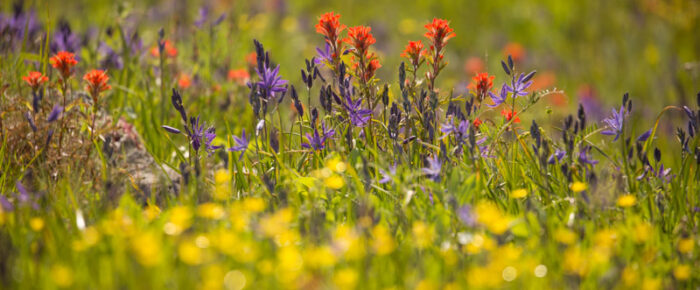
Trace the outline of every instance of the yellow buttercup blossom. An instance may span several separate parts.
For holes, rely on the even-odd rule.
[[[190,227],[192,221],[193,214],[189,207],[181,206],[176,206],[170,210],[169,222],[165,224],[164,229],[165,233],[171,235],[178,235],[185,230]]]
[[[340,158],[336,157],[329,160],[325,163],[326,168],[338,173],[344,173],[347,168],[347,164],[343,162]]]
[[[288,208],[279,210],[272,214],[266,216],[261,219],[259,225],[262,232],[265,236],[269,237],[273,237],[280,234],[285,231],[286,231],[289,226],[289,224],[292,220],[293,216],[292,210]]]
[[[35,217],[30,219],[29,224],[31,229],[37,232],[42,230],[45,224],[45,223],[43,219],[39,217]]]
[[[528,194],[527,190],[523,189],[518,189],[511,192],[510,196],[514,198],[525,198]]]
[[[336,258],[333,253],[329,246],[323,246],[319,247],[314,247],[306,249],[304,253],[304,260],[306,261],[306,265],[313,269],[325,268],[332,267],[336,262]]]
[[[695,243],[693,239],[691,238],[683,238],[685,239],[681,239],[678,243],[678,251],[682,253],[689,253],[693,250]]]
[[[55,265],[51,267],[50,275],[52,279],[56,285],[63,288],[70,287],[73,283],[73,274],[72,270],[68,267],[63,265]]]
[[[633,231],[633,238],[635,242],[640,243],[646,242],[651,236],[652,229],[651,225],[645,222],[641,222],[634,226]]]
[[[359,275],[354,269],[350,268],[346,268],[337,270],[333,276],[333,282],[336,287],[340,289],[355,289]]]
[[[688,265],[683,264],[675,267],[673,271],[673,274],[675,278],[682,281],[685,280],[689,279],[691,274],[691,267]]]
[[[475,211],[477,215],[477,222],[485,226],[490,231],[495,234],[499,235],[504,233],[510,227],[511,219],[502,213],[500,209],[495,205],[489,202],[482,202],[476,205]]]
[[[582,182],[576,181],[570,185],[570,188],[573,192],[578,193],[585,191],[588,187],[587,184]]]
[[[617,205],[621,207],[630,207],[635,205],[637,200],[635,196],[631,194],[627,194],[620,196],[617,201]]]
[[[337,175],[333,175],[324,179],[324,183],[328,188],[335,189],[339,189],[343,187],[345,183],[344,184],[344,180],[341,176]]]
[[[209,202],[208,203],[204,203],[199,205],[197,208],[197,215],[204,218],[210,219],[214,219],[214,220],[223,218],[225,216],[225,212],[224,208],[220,205],[215,203]]]
[[[414,223],[412,229],[412,233],[415,244],[417,248],[422,249],[429,247],[432,243],[434,239],[435,232],[433,227],[421,221],[419,221]]]
[[[159,216],[161,212],[161,209],[156,205],[149,204],[144,210],[143,212],[144,216],[148,221],[152,221],[153,220]]]
[[[258,197],[250,197],[243,200],[243,207],[248,211],[254,213],[262,212],[265,208],[265,202],[262,198]]]
[[[154,232],[150,232],[150,231],[135,235],[132,239],[130,245],[132,251],[136,257],[136,260],[141,264],[145,266],[153,266],[158,264],[162,260],[161,245],[161,240],[159,235]]]
[[[385,255],[389,254],[394,251],[396,245],[394,240],[392,236],[389,232],[387,228],[382,225],[376,225],[372,230],[372,235],[374,239],[372,245],[375,252],[379,255]]]
[[[577,234],[572,231],[566,228],[560,228],[555,231],[554,236],[555,240],[563,244],[570,245],[576,242],[577,238]]]
[[[216,171],[214,175],[214,179],[216,184],[224,184],[231,181],[231,175],[228,170],[224,169],[220,169]]]

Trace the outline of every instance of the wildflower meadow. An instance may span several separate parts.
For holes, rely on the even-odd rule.
[[[699,289],[700,279],[700,2],[659,0],[525,1],[332,1],[300,0],[220,1],[131,0],[11,1],[0,2],[0,289],[632,289]]]

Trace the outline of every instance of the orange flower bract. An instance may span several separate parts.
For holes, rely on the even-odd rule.
[[[340,14],[336,14],[333,12],[329,12],[322,15],[319,20],[319,23],[315,25],[316,32],[321,34],[325,36],[327,41],[334,42],[338,40],[340,33],[347,27],[340,24],[339,19],[341,16]]]
[[[410,59],[412,64],[417,67],[419,63],[420,65],[420,58],[425,52],[423,49],[424,46],[420,40],[418,41],[409,41],[404,51],[400,56],[403,57]]]
[[[36,90],[44,83],[48,81],[48,77],[44,76],[41,72],[36,71],[33,71],[29,72],[28,76],[23,76],[22,79],[33,89],[31,90]]]
[[[434,18],[432,22],[424,26],[429,31],[425,33],[425,37],[431,40],[433,44],[437,49],[437,50],[446,44],[449,39],[455,37],[457,33],[454,33],[452,28],[449,27],[449,22],[443,19]]]
[[[355,27],[350,27],[348,30],[348,38],[345,39],[345,42],[354,47],[358,52],[358,54],[362,55],[366,52],[370,45],[374,44],[376,41],[371,32],[371,27],[363,26],[357,26]]]
[[[481,96],[485,96],[492,87],[495,76],[489,76],[488,73],[479,73],[471,79],[474,81],[468,86],[468,88],[476,91],[477,95]]]
[[[102,92],[111,89],[111,85],[107,84],[109,78],[106,73],[102,70],[93,70],[84,75],[83,80],[87,81],[86,89],[90,94],[94,98],[98,96]]]
[[[64,51],[61,51],[49,59],[52,66],[60,71],[61,75],[64,79],[70,76],[72,68],[78,63],[73,53],[68,52]]]

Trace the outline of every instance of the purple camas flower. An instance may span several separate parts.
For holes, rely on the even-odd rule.
[[[597,160],[593,160],[589,153],[591,149],[591,147],[590,146],[586,146],[580,150],[578,159],[580,163],[585,165],[589,165],[593,166],[599,162]]]
[[[527,94],[526,89],[534,82],[531,79],[537,71],[533,71],[526,75],[521,73],[518,79],[513,81],[511,85],[506,85],[505,88],[507,92],[513,93],[513,98],[517,98],[519,96],[526,96]]]
[[[636,140],[638,142],[643,142],[647,141],[651,134],[652,130],[653,129],[649,129],[649,130],[640,135]]]
[[[283,80],[279,74],[279,69],[280,67],[279,64],[276,68],[272,69],[266,66],[264,68],[262,72],[257,69],[256,70],[260,80],[257,84],[258,89],[262,90],[264,96],[268,99],[275,96],[276,93],[282,93],[286,91],[287,80]]]
[[[501,88],[498,95],[494,94],[493,92],[489,92],[489,96],[490,96],[494,104],[492,105],[486,105],[493,108],[496,107],[505,102],[506,99],[508,94],[507,85],[504,83]]]
[[[549,157],[547,162],[550,164],[554,164],[555,162],[559,161],[566,155],[566,151],[560,149],[556,149],[554,153]]]
[[[103,42],[101,42],[98,49],[103,57],[100,62],[100,66],[106,69],[110,68],[123,69],[123,62],[120,54],[115,51],[112,47]]]
[[[381,169],[379,169],[380,174],[382,175],[382,179],[379,180],[379,184],[384,184],[392,181],[393,177],[396,176],[396,172],[397,166],[398,165],[394,164],[388,168],[389,170],[389,172],[387,172]]]
[[[180,114],[184,122],[185,135],[188,137],[189,141],[196,154],[204,144],[204,148],[210,156],[214,151],[224,147],[222,146],[215,146],[211,144],[216,137],[215,127],[207,127],[205,122],[200,122],[200,117],[190,117],[189,122],[188,122],[186,113],[182,104],[182,98],[177,90],[173,89],[173,94],[171,98],[172,103],[175,108]],[[161,127],[168,132],[174,134],[182,134],[180,130],[170,126],[162,125]]]
[[[313,61],[317,64],[324,64],[328,63],[329,64],[333,62],[333,60],[331,48],[330,43],[329,45],[327,41],[325,44],[325,48],[323,49],[320,48],[316,48],[317,56]]]
[[[429,178],[434,181],[438,182],[440,179],[441,167],[441,163],[438,158],[436,154],[432,157],[427,159],[427,167],[422,168],[422,172]]]
[[[624,105],[620,107],[619,112],[612,108],[612,116],[609,117],[603,120],[607,125],[608,129],[601,132],[601,134],[606,135],[614,135],[615,137],[613,141],[616,141],[620,136],[622,134],[625,116],[627,115],[625,109]]]
[[[472,209],[470,205],[464,205],[459,208],[457,212],[459,220],[467,226],[472,227],[476,225],[476,216]]]
[[[80,51],[80,39],[78,35],[73,33],[68,22],[63,20],[58,23],[58,30],[54,34],[50,45],[51,51],[55,53],[61,51],[66,51],[78,54]]]
[[[64,109],[63,107],[57,104],[54,106],[47,119],[47,122],[53,122],[57,120],[61,115]]]
[[[363,99],[359,98],[354,102],[349,95],[345,97],[345,101],[343,105],[347,111],[350,118],[351,123],[355,126],[362,127],[366,126],[369,122],[371,117],[371,110],[367,109],[362,109],[361,106]]]
[[[316,150],[321,150],[325,148],[325,141],[334,136],[335,132],[333,129],[327,129],[324,122],[321,127],[322,127],[322,133],[319,133],[318,128],[314,128],[314,132],[313,135],[307,133],[306,136],[308,143],[302,143],[302,147],[304,148]]]
[[[230,148],[228,148],[228,151],[235,152],[241,152],[241,153],[238,160],[240,161],[243,157],[249,145],[250,141],[248,137],[246,135],[245,128],[242,132],[240,139],[238,136],[233,135],[233,138],[235,142],[234,146]]]
[[[200,148],[204,145],[204,149],[211,155],[214,151],[221,148],[223,146],[214,146],[211,144],[214,138],[216,137],[215,128],[211,127],[207,127],[205,122],[201,122],[199,117],[196,118],[192,117],[190,119],[190,130],[189,138],[194,150],[198,152]]]

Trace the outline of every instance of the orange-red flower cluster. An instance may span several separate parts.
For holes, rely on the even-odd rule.
[[[480,126],[482,123],[482,122],[477,116],[473,122],[473,126],[478,130]]]
[[[178,52],[177,48],[168,40],[164,40],[164,51],[166,56],[173,58],[177,56]],[[154,57],[160,57],[160,53],[157,45],[150,49],[150,54]]]
[[[244,68],[240,68],[238,69],[232,69],[228,71],[227,78],[229,81],[233,81],[241,85],[242,85],[249,81],[250,77],[250,75],[248,71]]]
[[[381,64],[380,64],[378,59],[374,58],[372,58],[368,63],[364,71],[364,75],[362,76],[364,81],[368,81],[374,76],[377,69],[381,67]]]
[[[22,79],[31,87],[33,91],[35,91],[44,83],[48,81],[48,77],[44,76],[41,72],[36,71],[33,71],[29,72],[28,76],[23,76]]]
[[[64,51],[60,51],[50,59],[50,62],[53,67],[59,70],[63,79],[67,79],[70,76],[72,68],[77,64],[77,60],[75,60],[73,53],[68,52]]]
[[[502,115],[505,117],[506,121],[511,121],[511,119],[515,118],[513,122],[514,123],[519,123],[520,121],[519,117],[517,117],[517,112],[513,110],[504,109],[501,111],[501,115]]]
[[[421,61],[421,56],[426,52],[423,50],[424,46],[420,40],[418,41],[409,41],[409,42],[401,56],[407,58],[411,61],[412,65],[416,67],[420,65]]]
[[[345,25],[341,25],[339,21],[340,15],[333,12],[330,12],[323,14],[319,20],[319,23],[315,25],[316,31],[326,37],[326,41],[333,46],[339,47],[341,41],[340,34],[346,27]]]
[[[371,27],[363,26],[358,26],[354,27],[350,27],[348,30],[348,36],[344,41],[356,49],[358,55],[364,55],[367,51],[370,45],[374,44],[376,41],[371,32]]]
[[[107,84],[109,78],[106,73],[102,70],[92,70],[84,75],[83,79],[87,82],[86,89],[90,94],[94,99],[102,92],[111,89],[111,85]]]
[[[452,28],[449,27],[449,22],[445,20],[441,19],[434,18],[432,22],[424,26],[428,30],[425,34],[425,37],[431,41],[431,48],[439,53],[449,39],[456,36]]]
[[[492,87],[495,76],[489,76],[488,73],[479,73],[472,78],[472,83],[468,87],[476,92],[477,96],[485,96]]]
[[[179,76],[178,81],[178,86],[183,89],[186,89],[190,87],[192,82],[191,78],[188,74],[184,73],[183,73]]]

